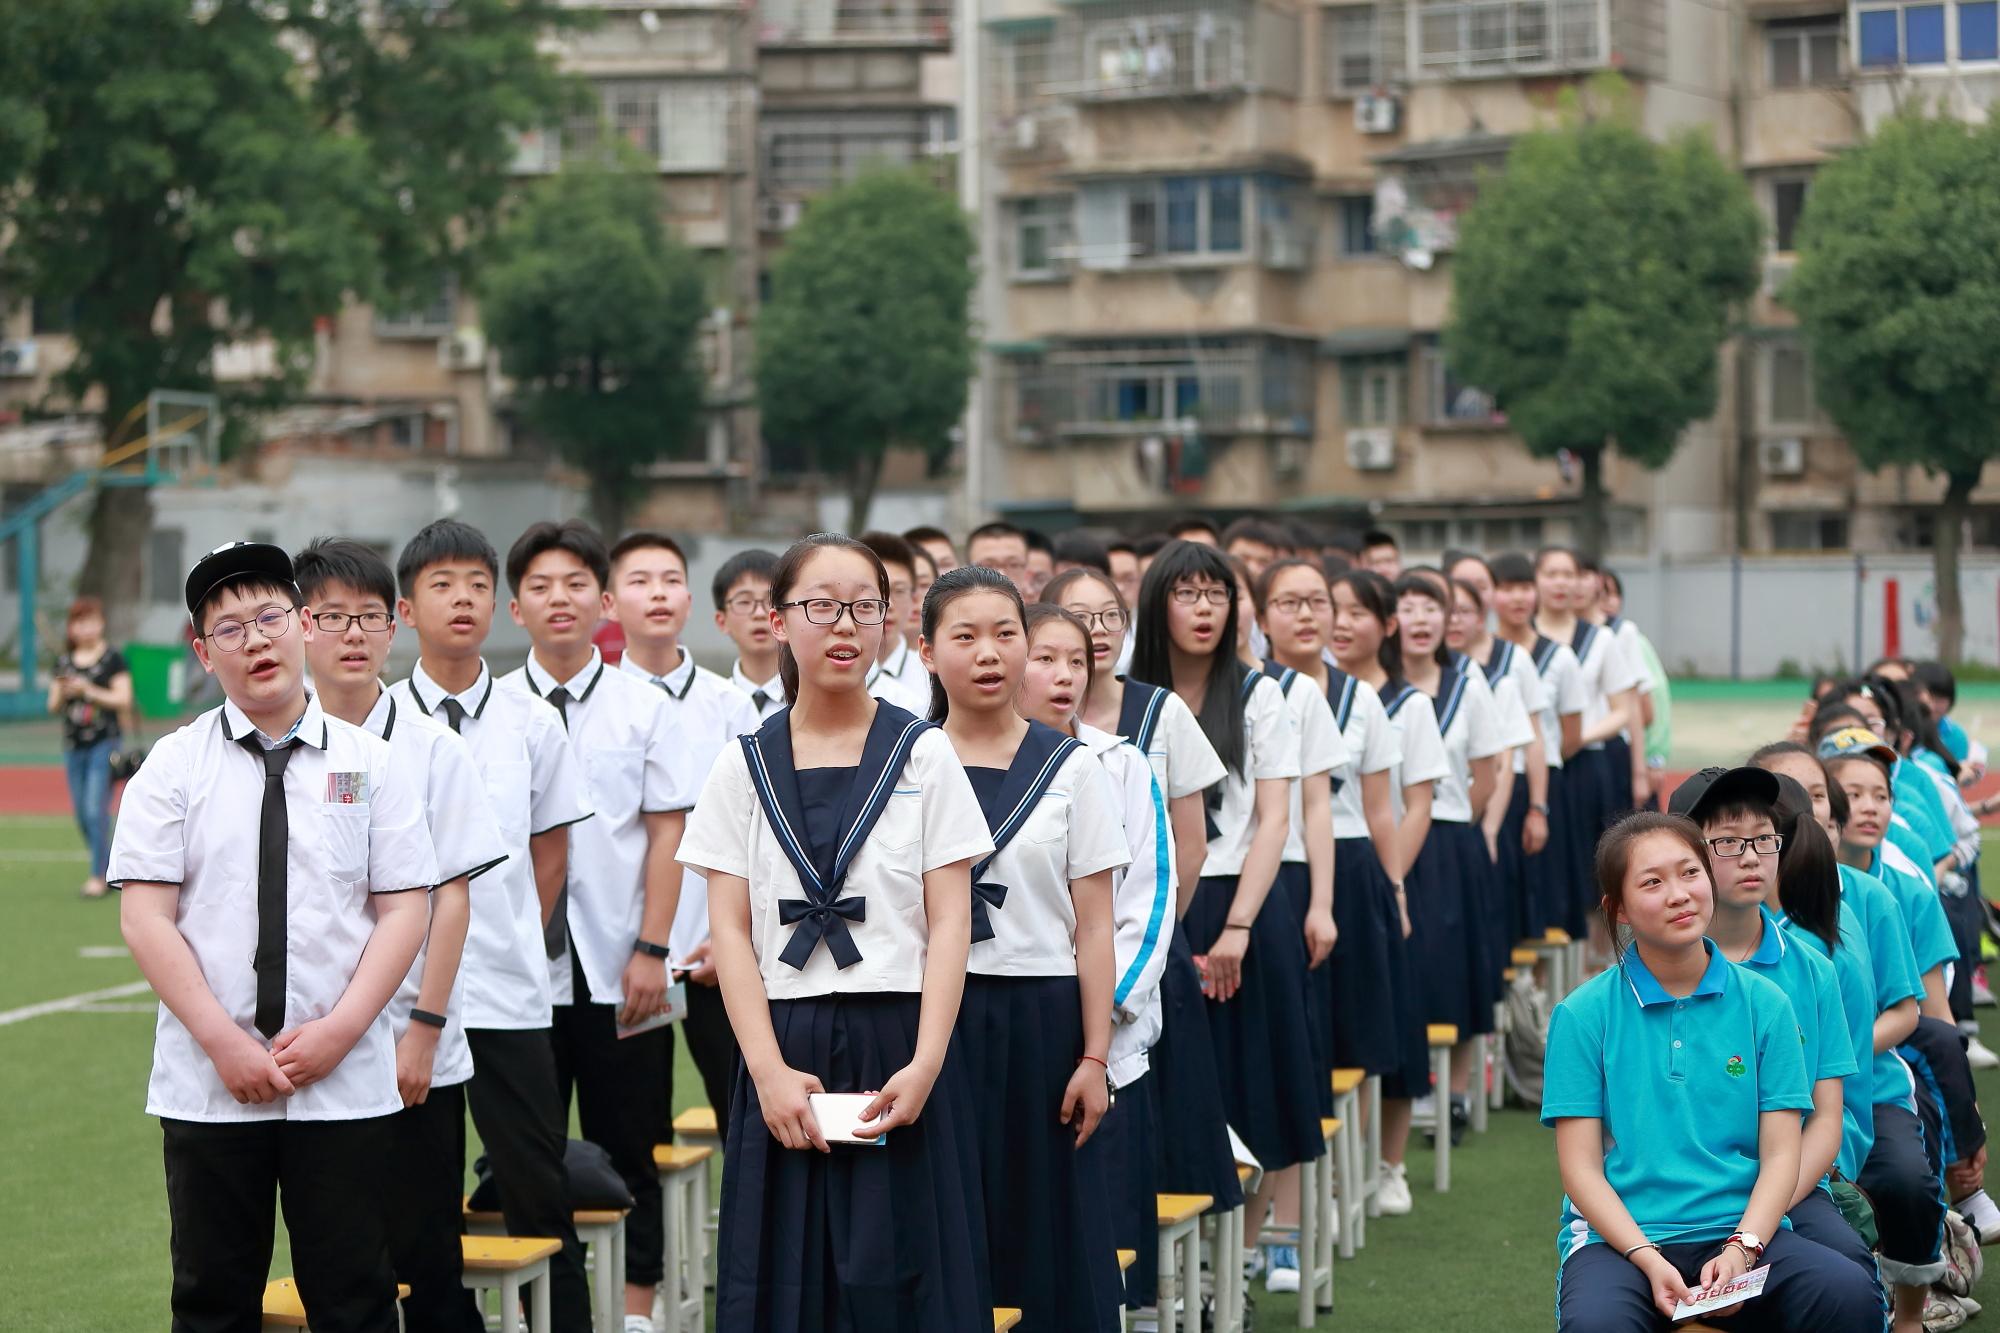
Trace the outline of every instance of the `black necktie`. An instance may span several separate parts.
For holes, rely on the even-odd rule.
[[[571,701],[571,697],[567,690],[561,687],[557,687],[544,696],[547,702],[554,706],[561,717],[567,731],[567,707]]]
[[[566,910],[567,902],[567,885],[566,879],[545,929],[545,954],[551,960],[562,957],[567,944]],[[567,709],[572,697],[563,687],[555,687],[543,697],[557,710],[567,731]]]
[[[771,697],[764,689],[756,689],[751,696],[753,704],[761,715],[766,706],[771,702]]]
[[[257,896],[258,936],[253,965],[257,977],[255,1027],[269,1040],[283,1030],[286,1005],[287,952],[287,878],[288,816],[282,775],[299,743],[295,737],[270,750],[264,750],[253,733],[239,738],[239,743],[262,758],[265,774],[260,823]]]
[[[455,733],[461,732],[462,723],[467,714],[462,704],[454,697],[448,697],[440,704],[448,726]]]

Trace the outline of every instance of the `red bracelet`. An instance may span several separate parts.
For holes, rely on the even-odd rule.
[[[1108,1071],[1108,1064],[1103,1060],[1097,1057],[1085,1054],[1080,1059],[1098,1063]]]

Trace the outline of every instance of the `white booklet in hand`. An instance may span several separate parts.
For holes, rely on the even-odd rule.
[[[1762,1293],[1770,1272],[1769,1265],[1764,1265],[1743,1274],[1721,1287],[1717,1295],[1690,1303],[1677,1303],[1672,1318],[1677,1322],[1725,1309],[1756,1297]]]
[[[809,1104],[823,1138],[829,1143],[857,1144],[863,1146],[881,1146],[887,1141],[878,1128],[881,1116],[865,1125],[859,1119],[874,1098],[869,1094],[827,1093],[809,1093]]]

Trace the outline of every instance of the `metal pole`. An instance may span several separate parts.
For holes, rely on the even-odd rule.
[[[39,571],[39,518],[24,525],[18,536],[18,568],[19,627],[17,636],[20,667],[20,694],[25,700],[35,693],[38,650],[35,617]]]
[[[1731,596],[1730,675],[1732,680],[1742,679],[1741,662],[1742,558],[1740,553],[1731,555]]]
[[[986,467],[988,396],[990,358],[984,348],[995,327],[989,296],[997,256],[989,238],[989,224],[984,206],[983,39],[981,0],[959,0],[953,43],[959,65],[957,182],[959,202],[974,229],[978,264],[974,293],[974,364],[962,425],[963,473],[959,519],[962,531],[968,531],[980,521],[988,502],[989,481]]]
[[[1866,571],[1864,555],[1857,551],[1854,556],[1853,617],[1853,642],[1850,669],[1856,673],[1860,670],[1863,659],[1864,608]]]

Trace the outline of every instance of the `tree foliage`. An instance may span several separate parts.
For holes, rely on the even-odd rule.
[[[1958,582],[1958,556],[1967,502],[1986,462],[2000,455],[2000,216],[2000,129],[1908,112],[1887,121],[1870,141],[1825,165],[1815,176],[1798,234],[1799,263],[1781,298],[1799,313],[1812,356],[1819,402],[1839,425],[1864,467],[1918,464],[1946,479],[1934,540],[1941,657],[1956,661],[1962,644],[1963,611]]]
[[[495,260],[480,277],[484,328],[501,353],[503,369],[518,380],[525,419],[589,476],[599,523],[617,532],[638,468],[680,451],[699,435],[704,383],[697,353],[697,335],[705,309],[702,276],[694,255],[676,241],[661,220],[662,201],[656,178],[637,172],[594,166],[565,172],[537,188],[497,237]]]
[[[69,306],[79,353],[59,386],[70,403],[99,402],[108,435],[154,387],[212,390],[215,350],[240,338],[271,336],[290,377],[304,370],[314,322],[349,298],[392,299],[420,291],[490,224],[502,199],[514,150],[508,128],[546,120],[564,86],[536,39],[564,16],[551,0],[0,0],[0,292]],[[98,494],[82,584],[122,612],[137,600],[149,505],[143,490],[119,488]]]
[[[1718,349],[1730,331],[1734,309],[1756,289],[1762,222],[1744,182],[1696,131],[1659,144],[1640,131],[1623,88],[1600,88],[1591,100],[1610,103],[1602,114],[1583,114],[1573,98],[1560,127],[1523,136],[1513,144],[1504,173],[1487,182],[1462,223],[1453,264],[1453,316],[1445,339],[1455,372],[1493,393],[1529,451],[1547,458],[1567,449],[1583,461],[1583,544],[1594,552],[1603,546],[1602,455],[1608,446],[1652,468],[1668,461],[1685,427],[1716,408]]]
[[[846,475],[850,493],[849,530],[863,529],[885,449],[896,443],[936,451],[964,411],[974,355],[967,310],[974,281],[972,232],[955,201],[917,172],[884,172],[867,175],[814,201],[773,266],[773,294],[759,316],[757,369],[758,397],[766,434],[812,446],[822,469]]]

